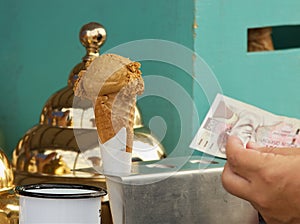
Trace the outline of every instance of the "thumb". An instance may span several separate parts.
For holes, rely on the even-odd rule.
[[[247,143],[246,146],[247,149],[257,149],[262,147],[262,146],[255,142],[250,141],[250,142]]]

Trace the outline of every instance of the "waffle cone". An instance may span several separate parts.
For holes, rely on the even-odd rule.
[[[94,107],[95,121],[99,138],[101,143],[103,144],[115,136],[119,132],[121,128],[126,127],[126,152],[132,152],[134,132],[133,130],[134,118],[136,99],[136,95],[125,95],[122,91],[118,93],[109,94],[97,97]]]
[[[94,59],[86,71],[81,72],[78,79],[74,85],[74,93],[76,96],[88,99],[92,101],[94,106],[95,121],[100,142],[103,144],[112,138],[124,127],[126,128],[126,152],[132,152],[134,132],[133,131],[135,107],[136,105],[136,96],[142,94],[144,87],[144,83],[141,76],[140,63],[131,61],[127,58],[118,55],[110,54],[106,54]]]

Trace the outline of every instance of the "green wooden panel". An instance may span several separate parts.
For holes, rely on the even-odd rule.
[[[300,69],[300,49],[295,49],[267,52],[247,53],[247,29],[254,27],[274,26],[283,25],[300,25],[300,2],[296,0],[280,1],[281,0],[251,1],[229,0],[219,1],[197,0],[195,5],[196,11],[196,22],[198,27],[195,31],[195,51],[203,57],[213,70],[222,88],[224,94],[252,104],[274,113],[300,118],[300,101],[299,97]],[[209,107],[208,103],[204,103],[198,102],[198,107],[200,111]],[[203,94],[196,88],[195,96]]]

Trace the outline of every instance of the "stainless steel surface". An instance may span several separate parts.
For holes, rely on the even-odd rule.
[[[224,224],[231,223],[236,224],[240,223],[247,224],[258,224],[258,214],[248,202],[231,195],[224,190],[221,183],[221,173],[223,169],[224,160],[215,159],[210,164],[211,158],[203,158],[196,156],[189,158],[170,158],[155,164],[137,165],[136,170],[137,173],[117,180],[114,184],[122,189],[124,197],[124,215],[126,224],[137,223],[154,223],[158,224],[163,223],[183,223]],[[187,162],[182,165],[185,160]]]

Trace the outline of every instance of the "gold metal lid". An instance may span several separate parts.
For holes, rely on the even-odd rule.
[[[86,183],[101,182],[105,182],[104,176],[91,174],[85,172],[75,171],[86,167],[99,166],[101,159],[97,132],[94,120],[94,114],[91,102],[75,97],[73,91],[73,85],[80,71],[86,70],[92,60],[99,55],[99,49],[104,43],[106,39],[106,33],[104,28],[101,24],[95,23],[89,23],[82,27],[79,34],[80,40],[83,45],[86,49],[86,53],[81,62],[74,67],[68,77],[68,84],[50,97],[45,104],[42,110],[39,123],[27,131],[18,143],[13,153],[12,164],[16,174],[15,181],[18,184],[40,183],[42,178],[44,182],[82,182]],[[133,160],[157,160],[165,157],[165,151],[163,147],[147,129],[143,125],[140,112],[136,106],[135,114],[134,129],[135,127],[134,145],[145,147],[145,152],[133,149]]]
[[[4,152],[0,149],[0,192],[8,190],[13,188],[14,186],[14,179],[13,170],[11,165],[7,157]]]

